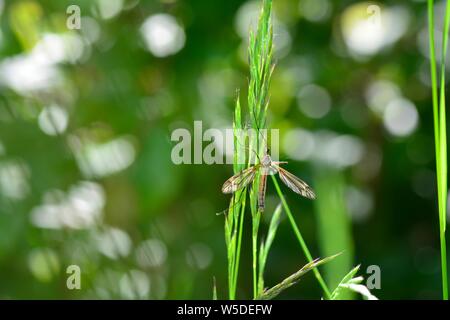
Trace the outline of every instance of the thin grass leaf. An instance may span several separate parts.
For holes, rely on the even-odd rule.
[[[245,145],[245,141],[242,141],[241,130],[243,129],[240,100],[239,91],[237,94],[235,108],[233,123],[234,143],[233,165],[233,169],[235,174],[243,169],[244,164],[246,159],[241,159],[242,156],[245,156],[245,153],[243,154],[240,152],[243,145]]]
[[[442,279],[443,287],[443,299],[448,301],[448,280],[447,269],[446,246],[446,241],[445,237],[446,227],[447,203],[447,148],[446,125],[445,85],[445,75],[446,71],[445,64],[445,59],[447,54],[448,42],[448,36],[450,25],[450,1],[447,1],[444,26],[442,55],[441,58],[441,79],[440,83],[441,85],[439,121],[440,122],[439,127],[439,159],[439,174],[441,177],[441,184],[439,190],[439,200],[440,206],[439,210],[441,257]]]
[[[362,276],[356,277],[355,276],[360,269],[360,265],[358,265],[349,272],[341,281],[332,294],[332,300],[340,300],[345,299],[345,292],[350,291],[355,292],[363,296],[364,299],[369,300],[378,300],[378,298],[374,296],[366,286],[361,283],[365,280]]]
[[[445,93],[445,61],[448,45],[448,34],[450,26],[450,1],[447,2],[444,24],[444,29],[442,41],[441,66],[440,93],[438,102],[438,93],[437,74],[434,30],[434,0],[428,0],[428,18],[429,40],[430,62],[430,68],[432,88],[433,120],[434,126],[436,165],[436,171],[438,196],[439,223],[440,235],[442,285],[443,299],[448,301],[448,287],[446,243],[445,237],[446,225],[447,199],[447,149],[446,126]]]
[[[265,249],[265,243],[263,240],[260,245],[259,253],[258,268],[258,281],[257,286],[258,284],[257,292],[258,290],[258,295],[260,295],[264,288],[264,275],[265,263],[264,259],[265,259],[264,255]]]
[[[355,267],[351,270],[351,271],[347,273],[335,289],[332,293],[331,295],[331,299],[334,300],[339,300],[342,298],[343,294],[343,289],[342,285],[347,284],[351,281],[359,270],[360,269],[360,265],[359,265]]]
[[[282,207],[280,203],[276,208],[272,216],[266,240],[262,242],[260,247],[259,254],[259,266],[258,289],[258,294],[260,294],[264,287],[264,273],[268,255],[270,249],[273,242],[279,225],[281,220]]]
[[[236,289],[239,270],[240,256],[242,240],[243,228],[245,212],[246,188],[242,191],[244,197],[242,205],[240,209],[240,211],[239,216],[235,218],[237,219],[239,224],[237,230],[238,230],[238,234],[236,250],[236,257],[234,265],[233,278],[233,285],[234,293],[233,298],[235,297],[235,293]]]
[[[337,257],[341,253],[322,259],[316,259],[310,262],[303,267],[298,271],[282,281],[282,282],[269,289],[265,290],[262,294],[258,296],[258,300],[270,300],[274,298],[279,295],[283,291],[297,283],[306,273],[316,268],[321,265],[330,261]]]
[[[249,40],[248,56],[250,76],[248,94],[248,105],[252,128],[258,131],[258,135],[249,141],[250,150],[255,150],[261,159],[263,152],[262,144],[260,140],[259,132],[265,122],[265,115],[261,111],[262,106],[265,107],[268,99],[271,73],[266,71],[272,68],[273,33],[268,31],[272,29],[271,15],[272,5],[272,0],[263,0],[262,8],[259,17],[256,33],[250,31]],[[252,217],[252,257],[253,261],[252,265],[253,275],[253,296],[256,297],[258,293],[258,234],[260,223],[261,213],[257,208],[257,197],[260,178],[260,173],[258,172],[254,180],[250,193],[250,202]]]
[[[378,298],[374,296],[366,286],[361,283],[365,280],[362,276],[356,277],[355,276],[360,269],[360,265],[358,265],[349,272],[341,281],[332,294],[332,300],[340,300],[345,299],[345,292],[349,291],[359,293],[365,300],[378,300]]]
[[[295,220],[284,196],[280,188],[277,180],[273,174],[272,176],[272,180],[276,189],[277,193],[281,200],[286,213],[290,222],[292,228],[301,248],[305,255],[309,262],[313,262],[312,256],[295,221]],[[317,268],[313,270],[313,271],[317,280],[322,288],[323,292],[324,292],[325,298],[330,299],[331,293],[321,275]]]
[[[341,283],[346,283],[352,280],[356,274],[359,270],[361,265],[358,265],[352,269],[342,280]]]
[[[244,189],[236,192],[231,199],[227,215],[225,221],[225,239],[227,250],[228,272],[228,283],[229,299],[234,300],[236,296],[236,291],[239,268],[242,239],[246,194],[246,187]],[[243,127],[239,94],[238,92],[236,99],[235,109],[233,123],[234,142],[233,167],[235,174],[244,168],[245,159],[241,159],[242,155],[240,146],[245,145],[245,141],[242,141],[241,131]]]
[[[271,221],[269,227],[267,238],[265,242],[265,256],[266,258],[270,249],[276,234],[279,225],[281,220],[282,206],[280,202],[276,208],[272,216]]]
[[[213,300],[218,300],[217,294],[216,279],[217,278],[213,277]]]

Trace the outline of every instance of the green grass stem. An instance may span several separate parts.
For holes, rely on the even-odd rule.
[[[304,253],[309,263],[312,263],[314,260],[304,240],[292,214],[292,213],[280,188],[277,180],[273,174],[272,176],[272,180],[275,186],[277,192],[282,202],[282,204],[287,215],[289,220],[300,246]],[[331,299],[331,293],[317,268],[314,268],[313,271],[324,293],[326,299]]]
[[[428,17],[429,39],[430,65],[430,69],[432,89],[433,116],[435,144],[437,186],[438,194],[439,228],[441,259],[442,287],[443,300],[448,300],[448,283],[445,233],[446,233],[447,190],[447,153],[445,91],[445,60],[447,52],[448,42],[448,36],[450,24],[450,2],[447,0],[442,41],[441,64],[440,91],[438,102],[438,86],[437,77],[436,54],[434,46],[435,41],[434,32],[434,0],[428,0]]]

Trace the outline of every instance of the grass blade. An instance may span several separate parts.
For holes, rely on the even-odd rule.
[[[218,300],[217,294],[216,279],[217,278],[213,277],[213,300]]]
[[[441,262],[442,284],[443,299],[448,301],[448,282],[447,269],[446,246],[445,234],[446,228],[447,194],[447,154],[446,121],[445,98],[445,60],[447,52],[448,42],[448,35],[450,24],[450,2],[447,1],[445,16],[443,37],[442,41],[441,68],[440,89],[439,102],[438,97],[436,55],[434,47],[434,11],[433,0],[428,0],[428,17],[430,61],[430,65],[432,89],[433,117],[434,125],[436,163],[436,169],[438,196],[439,224],[439,230],[441,253]]]
[[[344,291],[342,285],[347,283],[352,279],[353,279],[356,274],[359,270],[361,265],[357,265],[359,266],[354,267],[351,271],[347,273],[334,290],[331,295],[331,299],[334,300],[340,300],[344,298]]]
[[[273,38],[271,15],[272,13],[272,0],[264,0],[259,18],[256,33],[250,32],[249,43],[249,67],[250,75],[248,95],[248,106],[252,125],[252,129],[257,130],[258,134],[249,142],[250,150],[255,150],[261,159],[264,150],[263,144],[260,140],[259,130],[264,128],[265,120],[266,116],[264,111],[268,103],[269,90],[272,66]],[[257,209],[258,187],[260,179],[260,173],[258,172],[250,192],[250,201],[252,217],[252,257],[253,261],[252,265],[253,277],[253,296],[255,299],[258,294],[258,234],[261,216],[261,212]]]
[[[304,253],[307,259],[310,263],[313,262],[312,256],[298,228],[294,219],[291,211],[287,203],[283,194],[282,193],[277,180],[273,174],[272,176],[272,180],[275,186],[277,192],[281,200],[286,213],[288,217],[294,232],[302,250]],[[318,269],[314,268],[314,273],[324,293],[325,298],[329,299],[331,296],[330,290],[329,290]]]
[[[259,254],[259,267],[258,288],[258,295],[262,292],[264,288],[264,272],[267,259],[269,252],[277,231],[281,218],[282,207],[280,203],[276,208],[272,216],[269,228],[267,237],[265,241],[261,243]]]
[[[303,276],[308,272],[312,270],[317,270],[316,268],[321,265],[330,261],[337,257],[340,254],[338,254],[322,259],[315,259],[310,262],[303,267],[298,271],[282,281],[282,282],[269,289],[265,290],[257,299],[262,300],[270,300],[274,298],[278,295],[283,291],[297,283],[301,278]]]
[[[369,300],[378,300],[370,291],[366,286],[362,284],[364,278],[360,276],[355,278],[356,273],[360,270],[360,264],[351,270],[341,281],[332,294],[331,297],[332,300],[346,300],[348,296],[348,292],[355,292],[361,295],[364,299]]]

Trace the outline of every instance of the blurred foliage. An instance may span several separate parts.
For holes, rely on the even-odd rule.
[[[219,189],[232,170],[231,165],[176,165],[171,162],[172,130],[185,127],[193,134],[193,120],[203,120],[203,129],[231,127],[236,88],[246,97],[247,75],[246,48],[249,18],[260,3],[237,0],[218,1],[142,0],[0,0],[0,298],[210,298],[215,275],[218,299],[225,298],[227,283],[226,253],[223,234],[223,217],[214,214],[225,209],[229,200]],[[335,285],[354,265],[361,264],[361,276],[371,264],[381,268],[381,290],[371,290],[379,299],[440,298],[440,283],[433,146],[432,114],[427,53],[426,2],[421,0],[376,2],[316,0],[274,0],[276,69],[272,81],[268,126],[280,129],[280,157],[289,161],[288,169],[318,189],[318,198],[315,204],[283,189],[314,257],[325,257],[338,247],[345,252],[325,266],[325,279]],[[265,268],[265,286],[270,287],[306,263],[286,220],[282,219]],[[299,284],[280,294],[279,298],[320,298],[320,287],[310,273]],[[251,255],[242,254],[239,297],[252,296]],[[66,289],[67,267],[74,264],[81,268],[81,290]],[[75,4],[81,8],[81,30],[69,30],[66,25],[68,6]],[[273,212],[278,202],[273,188],[269,183],[266,213]],[[252,250],[249,232],[243,238],[243,253]],[[271,218],[269,213],[262,218],[262,229],[267,229]],[[438,1],[436,10],[443,10]]]

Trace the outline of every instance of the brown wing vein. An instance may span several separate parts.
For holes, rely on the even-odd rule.
[[[226,194],[231,193],[233,193],[238,190],[245,187],[246,186],[253,181],[254,178],[259,167],[258,165],[248,168],[243,170],[230,178],[226,181],[225,182],[222,187],[222,192]]]
[[[314,192],[311,187],[309,187],[307,183],[306,183],[302,180],[289,172],[286,170],[278,166],[276,166],[277,169],[279,173],[281,179],[292,191],[305,197],[311,199],[315,199],[316,197]]]

